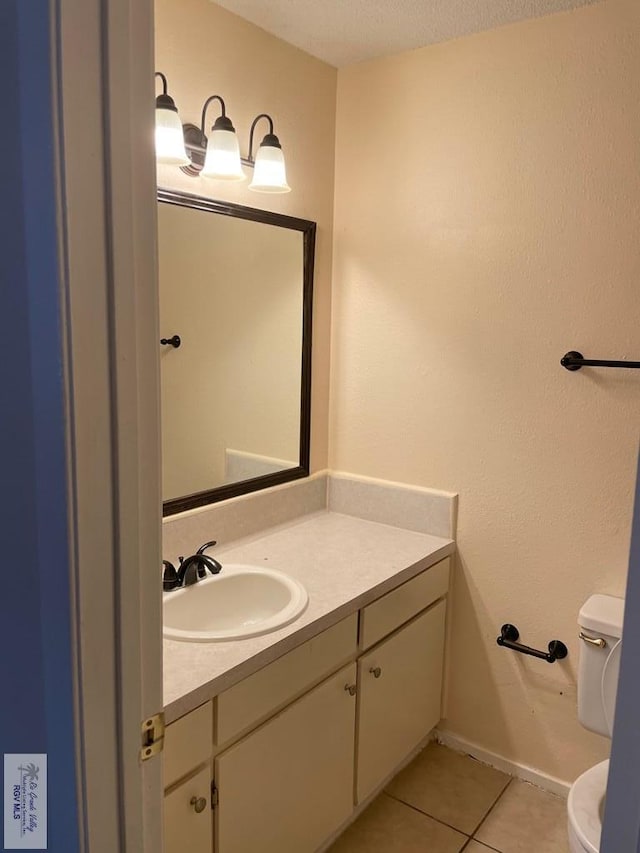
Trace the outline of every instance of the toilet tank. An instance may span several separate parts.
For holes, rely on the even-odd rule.
[[[624,599],[606,595],[593,595],[585,603],[579,613],[579,625],[581,634],[585,636],[580,642],[580,651],[578,675],[578,716],[581,723],[585,728],[610,738],[617,687],[620,648],[616,648],[622,636]]]

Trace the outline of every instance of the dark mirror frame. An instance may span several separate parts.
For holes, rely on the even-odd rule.
[[[168,500],[163,503],[163,513],[164,517],[308,476],[310,464],[311,394],[312,310],[316,222],[227,202],[223,202],[187,193],[163,189],[157,189],[157,201],[161,202],[300,231],[303,237],[303,301],[302,324],[301,393],[299,463],[296,467]]]

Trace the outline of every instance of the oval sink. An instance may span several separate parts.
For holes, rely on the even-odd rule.
[[[226,564],[218,575],[208,577],[188,587],[164,595],[163,608],[163,636],[178,641],[208,642],[248,638],[270,632],[291,622],[304,610],[308,601],[307,592],[298,581],[276,570],[241,564]]]

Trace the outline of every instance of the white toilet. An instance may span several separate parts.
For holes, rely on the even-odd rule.
[[[579,620],[581,643],[578,677],[578,718],[585,728],[608,737],[612,734],[620,661],[624,600],[606,595],[592,595],[580,609]],[[607,759],[584,772],[571,787],[568,800],[568,823],[570,853],[599,853],[609,763]]]

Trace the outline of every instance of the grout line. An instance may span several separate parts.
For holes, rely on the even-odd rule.
[[[388,797],[417,812],[422,815],[427,817],[467,838],[459,853],[461,853],[468,848],[471,842],[475,841],[495,853],[502,853],[497,849],[476,838],[476,834],[497,805],[504,794],[513,782],[515,777],[509,776],[507,783],[490,806],[471,834],[463,831],[459,828],[442,820],[393,794],[384,789],[380,792]],[[477,761],[473,756],[469,755],[472,760]]]
[[[474,842],[478,845],[485,848],[493,853],[502,853],[496,848],[492,847],[484,842],[482,842],[472,837],[467,840],[464,846],[459,853],[463,853],[468,848],[470,844]]]
[[[500,853],[502,852],[496,849],[498,848],[494,848],[484,842],[482,842],[477,839],[473,838],[469,838],[465,845],[459,853],[464,853],[472,842],[474,842],[478,845],[485,848],[493,853]]]
[[[471,839],[472,841],[472,836],[458,828],[440,819],[433,816],[432,814],[425,812],[419,808],[384,790],[382,793],[405,806],[434,821],[453,830],[458,833],[467,837],[467,842],[465,842],[465,847]]]
[[[500,800],[504,794],[513,782],[513,778],[512,777],[504,788],[500,793],[494,802],[488,810],[478,825],[472,833],[472,837],[480,843],[484,843],[475,837],[477,833],[483,824],[489,816],[493,811]]]
[[[458,827],[452,825],[417,807],[384,789],[382,793],[425,816],[463,835],[467,836],[469,840],[475,840],[483,844],[480,840],[475,838],[475,835],[478,831],[489,815],[494,809],[501,798],[513,781],[513,777],[510,777],[508,782],[490,806],[471,834],[462,830]],[[469,842],[465,842],[465,847],[467,846]]]

